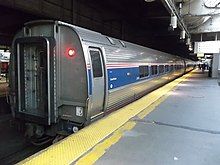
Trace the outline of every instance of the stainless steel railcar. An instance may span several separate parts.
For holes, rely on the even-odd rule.
[[[96,32],[85,29],[59,21],[34,21],[25,24],[23,30],[15,36],[13,44],[13,52],[10,63],[10,101],[12,110],[14,117],[26,123],[28,130],[27,132],[29,136],[41,137],[45,134],[52,136],[59,134],[66,134],[71,133],[84,126],[94,120],[103,116],[110,111],[114,110],[140,97],[158,87],[193,69],[193,62],[182,58],[158,51],[123,41],[106,36]]]

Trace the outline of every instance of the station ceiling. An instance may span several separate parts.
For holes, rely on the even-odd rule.
[[[66,1],[58,0],[32,0],[28,1],[24,0],[8,0],[6,1],[0,1],[0,45],[5,45],[10,46],[12,42],[13,37],[25,22],[38,19],[57,19],[96,31],[100,32],[107,35],[138,44],[177,55],[184,57],[190,57],[189,54],[188,48],[185,43],[180,41],[179,37],[180,31],[178,28],[173,31],[169,31],[168,29],[170,22],[170,14],[163,4],[161,0],[156,0],[147,2],[144,0],[119,0],[115,1],[109,0],[64,0]]]

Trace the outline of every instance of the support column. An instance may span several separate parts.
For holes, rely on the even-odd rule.
[[[220,78],[219,75],[220,77],[219,73],[220,75],[219,71],[220,73],[220,53],[214,53],[213,56],[212,71],[212,77],[215,78]]]

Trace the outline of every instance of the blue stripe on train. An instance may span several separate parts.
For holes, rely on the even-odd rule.
[[[126,85],[136,82],[139,80],[139,68],[137,67],[133,68],[121,68],[107,69],[108,79],[108,90],[112,89]],[[92,76],[91,69],[88,69],[88,75],[89,91],[89,95],[92,95],[92,89],[93,85],[92,82]]]
[[[133,83],[140,81],[157,76],[157,75],[139,79],[139,67],[133,67],[131,68],[117,68],[107,69],[108,83],[108,90],[114,89],[120,87]],[[91,69],[88,69],[89,83],[89,93],[91,96],[92,92],[92,76]]]
[[[88,76],[89,82],[89,95],[92,95],[92,80],[91,69],[88,69],[88,74],[89,78]]]
[[[139,67],[134,67],[132,68],[119,68],[107,69],[108,75],[108,90],[109,90],[126,85],[139,81]]]

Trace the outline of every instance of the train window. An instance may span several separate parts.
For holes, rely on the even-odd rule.
[[[182,67],[182,65],[177,65],[177,69],[180,70]]]
[[[102,75],[102,69],[101,56],[99,51],[93,50],[88,51],[90,52],[91,59],[92,63],[93,73],[94,78],[97,77],[102,77],[103,73]]]
[[[149,76],[149,67],[147,66],[139,66],[139,77],[141,78]]]
[[[123,41],[119,40],[118,40],[123,47],[126,47],[125,43]]]
[[[170,65],[170,71],[173,71],[174,70],[174,66],[172,65]]]
[[[169,70],[169,65],[165,65],[165,72],[168,72]]]
[[[106,37],[109,41],[111,44],[115,45],[115,43],[113,39],[109,37]]]
[[[174,65],[174,70],[177,70],[177,65]]]
[[[159,74],[164,73],[164,65],[159,65]]]
[[[158,71],[157,69],[157,65],[152,65],[151,68],[151,74],[153,75],[157,75]]]

